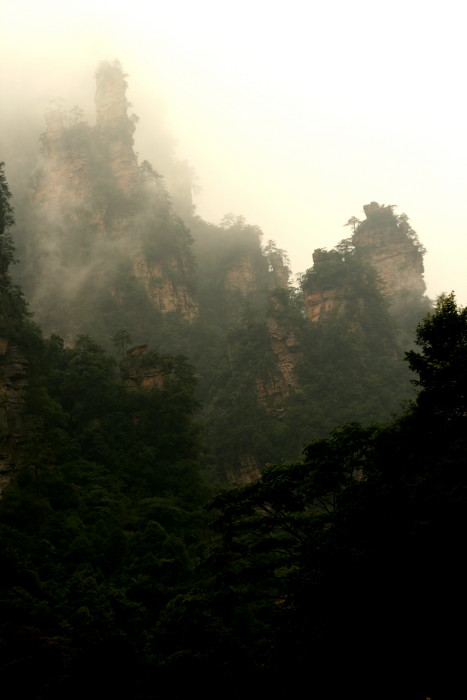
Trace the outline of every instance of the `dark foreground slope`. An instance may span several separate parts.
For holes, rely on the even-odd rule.
[[[452,295],[440,299],[435,311],[417,328],[418,349],[407,354],[410,367],[418,374],[419,397],[406,413],[389,424],[366,428],[354,423],[335,430],[329,439],[314,442],[306,448],[303,461],[269,466],[258,482],[220,494],[211,501],[219,516],[215,526],[219,538],[210,560],[215,587],[202,600],[235,637],[243,654],[241,671],[228,665],[224,677],[237,679],[232,697],[240,697],[242,684],[275,698],[295,697],[303,693],[316,698],[336,698],[348,695],[367,698],[461,698],[465,689],[464,659],[466,646],[462,631],[467,620],[464,544],[467,531],[466,431],[467,309],[458,308]],[[192,650],[203,644],[198,639]]]

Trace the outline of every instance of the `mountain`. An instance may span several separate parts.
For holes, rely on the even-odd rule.
[[[49,112],[42,153],[29,190],[16,198],[16,227],[7,181],[0,167],[0,629],[2,687],[7,696],[79,698],[90,689],[142,699],[158,693],[185,699],[198,693],[238,700],[247,688],[273,696],[297,695],[310,679],[319,696],[336,697],[354,687],[364,697],[397,692],[406,683],[407,698],[433,696],[456,684],[462,651],[456,633],[465,595],[460,550],[465,530],[465,366],[466,309],[458,309],[453,295],[439,299],[436,310],[414,329],[431,304],[424,295],[423,249],[406,216],[374,201],[364,207],[366,219],[348,219],[353,233],[330,250],[315,249],[313,264],[292,287],[286,253],[240,216],[227,216],[219,227],[196,217],[187,188],[179,187],[171,198],[163,176],[144,160],[140,165],[133,149],[134,119],[128,116],[122,67],[106,63],[97,69],[96,126],[85,125],[78,110]],[[413,391],[402,356],[419,375],[420,393],[400,418],[381,426]],[[241,488],[221,489],[205,504],[215,486],[241,483]],[[432,572],[425,587],[420,595],[420,572]],[[182,166],[164,163],[187,182]],[[34,322],[20,287],[27,291]],[[22,262],[15,266],[14,242]]]
[[[155,347],[161,355],[186,356],[195,369],[205,441],[205,471],[214,482],[243,482],[256,478],[265,464],[277,459],[297,459],[305,442],[328,434],[335,424],[351,420],[367,422],[386,420],[411,393],[408,373],[400,359],[410,344],[416,323],[431,305],[424,295],[423,250],[405,215],[394,215],[393,207],[372,203],[365,207],[366,220],[350,219],[354,234],[330,251],[316,249],[312,266],[302,277],[300,288],[291,286],[287,255],[272,241],[262,244],[262,231],[239,216],[228,215],[218,227],[196,216],[191,199],[189,171],[173,157],[163,160],[169,177],[146,161],[139,162],[132,143],[137,117],[128,113],[125,76],[119,62],[103,62],[96,71],[96,125],[87,125],[77,107],[67,112],[55,107],[46,116],[46,129],[40,138],[41,151],[28,193],[18,197],[15,239],[21,261],[14,272],[44,333],[63,336],[66,347],[73,347],[79,335],[89,335],[109,351],[121,341],[123,354],[130,345]]]

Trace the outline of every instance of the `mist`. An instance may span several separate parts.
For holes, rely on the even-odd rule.
[[[128,97],[139,120],[134,143],[140,162],[147,159],[160,174],[173,154],[196,172],[194,201],[198,215],[217,224],[227,212],[243,217],[289,253],[293,272],[303,272],[311,265],[314,248],[331,247],[349,233],[343,226],[350,216],[360,216],[362,205],[373,200],[398,206],[397,213],[405,212],[428,252],[425,258],[425,277],[430,298],[454,289],[461,304],[467,303],[467,284],[464,271],[467,212],[459,204],[467,186],[465,137],[466,108],[461,89],[465,52],[458,3],[443,5],[443,15],[419,2],[395,3],[388,9],[365,2],[316,4],[241,2],[229,4],[175,2],[163,8],[148,3],[84,2],[77,9],[49,0],[39,5],[23,1],[4,9],[5,36],[0,47],[2,97],[0,159],[6,161],[6,172],[13,195],[30,177],[46,110],[59,98],[67,109],[78,105],[93,124],[94,73],[99,61],[118,59],[128,75]]]

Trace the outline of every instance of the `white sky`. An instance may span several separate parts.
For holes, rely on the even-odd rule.
[[[331,247],[351,232],[342,225],[353,215],[363,217],[362,206],[371,201],[398,205],[397,213],[406,212],[428,251],[425,261],[428,294],[433,298],[443,291],[456,291],[459,302],[467,305],[467,208],[464,204],[467,190],[467,125],[465,11],[460,1],[394,0],[386,5],[368,0],[273,1],[148,0],[117,1],[17,0],[2,8],[2,40],[0,44],[0,136],[11,146],[11,115],[24,110],[40,113],[60,94],[68,105],[80,104],[93,120],[94,72],[99,60],[118,58],[129,75],[129,97],[140,120],[136,134],[136,150],[157,168],[151,152],[161,112],[177,141],[177,157],[188,161],[196,170],[201,191],[196,200],[199,215],[216,223],[229,211],[262,228],[265,242],[271,238],[289,253],[294,272],[305,271],[312,263],[312,251],[318,247]]]

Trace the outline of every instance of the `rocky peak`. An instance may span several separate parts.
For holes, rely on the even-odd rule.
[[[423,249],[405,214],[398,215],[394,214],[394,205],[387,206],[372,202],[363,207],[366,218],[356,226],[352,241],[355,248],[370,265],[374,268],[378,275],[381,293],[392,301],[400,292],[411,292],[421,296],[425,293],[426,287],[423,277]]]
[[[287,264],[288,260],[284,255],[284,251],[277,249],[270,243],[266,249],[261,250],[258,241],[258,249],[252,254],[245,253],[226,270],[224,286],[227,291],[238,291],[243,297],[247,297],[251,294],[265,287],[270,290],[278,288],[287,288],[290,275],[290,270]]]
[[[361,277],[365,269],[376,272],[376,286],[389,303],[390,309],[396,316],[407,298],[420,304],[426,289],[423,277],[423,249],[405,214],[397,215],[393,213],[394,205],[387,206],[372,202],[363,207],[367,219],[361,221],[353,216],[347,224],[353,226],[354,232],[352,237],[343,241],[331,251],[316,249],[313,254],[314,265],[306,274],[303,287],[306,312],[311,322],[322,320],[332,313],[344,311],[351,299],[355,307],[355,301],[359,294],[356,288],[357,277]]]
[[[313,267],[308,274],[308,278],[303,290],[306,314],[311,323],[325,319],[331,312],[339,312],[344,309],[349,299],[354,295],[354,291],[349,282],[346,272],[344,259],[341,253],[336,250],[315,249],[313,256]]]
[[[96,92],[95,96],[96,114],[96,126],[101,129],[121,131],[124,130],[132,134],[135,129],[134,125],[130,123],[127,116],[128,104],[126,97],[127,84],[125,80],[125,76],[119,63],[115,62],[104,61],[99,66],[96,72]]]
[[[287,288],[289,281],[291,272],[289,267],[290,263],[289,259],[284,250],[277,248],[273,241],[269,241],[263,251],[268,265],[269,275],[269,288],[274,289],[278,287]]]
[[[136,154],[133,149],[133,134],[135,130],[135,118],[128,116],[128,102],[126,96],[127,85],[123,71],[118,61],[111,63],[106,61],[101,63],[96,72],[96,93],[95,97],[96,113],[96,129],[99,142],[105,153],[107,161],[119,187],[122,191],[129,193],[139,185],[139,174]]]
[[[130,262],[129,272],[145,289],[154,308],[162,312],[178,312],[189,321],[198,314],[197,304],[193,298],[193,270],[190,235],[173,211],[162,177],[146,160],[139,167],[133,145],[136,117],[128,115],[127,86],[124,74],[119,62],[101,62],[96,72],[96,124],[93,128],[84,122],[81,110],[77,107],[67,111],[58,106],[46,113],[46,131],[41,137],[43,150],[40,164],[34,176],[31,215],[35,232],[33,256],[42,264],[21,281],[30,300],[42,307],[44,298],[43,291],[54,287],[52,303],[61,295],[66,303],[101,276],[103,271],[111,270],[107,260],[112,257],[114,269]],[[112,279],[111,272],[106,273],[110,280],[101,284],[110,288],[112,297],[121,309],[127,301]],[[80,331],[67,321],[64,328],[50,327],[49,322],[39,317],[46,332],[58,332],[62,335]],[[48,320],[54,316],[44,308]],[[31,256],[29,239],[26,246]]]

